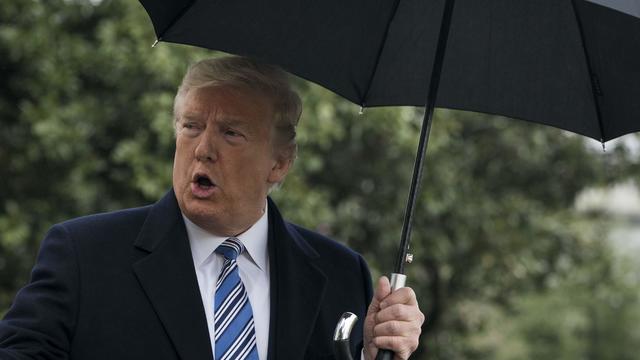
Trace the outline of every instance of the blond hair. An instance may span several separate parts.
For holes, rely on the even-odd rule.
[[[279,150],[280,155],[291,160],[295,159],[297,151],[296,136],[296,127],[299,121],[302,109],[301,98],[291,87],[287,73],[281,69],[275,66],[258,62],[249,58],[237,56],[228,56],[226,57],[205,59],[194,64],[190,67],[185,75],[174,99],[174,119],[177,123],[182,102],[189,91],[193,89],[214,86],[232,86],[257,91],[271,100],[274,110],[273,128],[274,144]]]

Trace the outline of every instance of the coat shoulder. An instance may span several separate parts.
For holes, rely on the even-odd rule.
[[[83,216],[62,222],[53,226],[53,228],[62,228],[73,240],[78,246],[89,245],[94,246],[102,243],[103,244],[109,246],[119,242],[124,242],[129,246],[134,241],[148,216],[152,205],[145,206]]]
[[[66,228],[80,231],[89,229],[93,231],[100,228],[107,229],[116,225],[119,226],[123,226],[139,224],[143,222],[151,209],[152,205],[148,205],[146,206],[124,209],[108,212],[87,215],[67,220],[58,224]]]
[[[287,223],[290,229],[294,230],[296,232],[317,252],[320,257],[327,256],[331,256],[335,258],[354,260],[360,261],[363,257],[358,253],[344,244],[327,236],[292,223]]]

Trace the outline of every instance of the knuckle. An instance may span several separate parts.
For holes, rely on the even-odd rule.
[[[399,305],[398,307],[398,311],[397,315],[399,319],[410,321],[414,318],[414,312],[412,307],[405,305]]]
[[[394,349],[398,351],[402,351],[404,347],[404,343],[403,338],[399,337],[394,337],[391,339],[393,348]]]
[[[378,310],[374,304],[373,305],[373,301],[369,306],[367,310],[367,315],[374,314],[378,311]]]
[[[410,299],[416,299],[416,294],[414,290],[412,288],[408,287],[409,288],[405,288],[407,289],[407,293]]]
[[[383,348],[391,350],[396,353],[402,352],[403,351],[407,351],[407,347],[403,345],[403,340],[401,337],[391,336],[378,336],[373,339],[375,346],[379,348]]]
[[[419,342],[418,338],[416,338],[412,340],[410,345],[411,351],[411,352],[415,351],[418,347],[419,346]]]
[[[387,327],[389,334],[399,334],[401,330],[401,327],[399,322],[397,321],[390,321],[387,323]]]
[[[401,318],[405,315],[406,311],[405,311],[404,307],[403,307],[399,305],[395,305],[390,308],[391,312],[394,318]]]
[[[393,320],[378,324],[374,328],[374,336],[394,336],[401,335],[403,331],[402,323],[398,321],[393,321]]]
[[[381,324],[379,324],[375,326],[374,325],[373,332],[374,337],[378,337],[382,335],[384,332],[383,325]]]
[[[389,337],[388,339],[388,343],[389,349],[394,350],[397,352],[399,349],[400,342],[399,341],[396,337]]]
[[[386,347],[386,343],[384,342],[384,338],[380,337],[374,337],[373,341],[374,345],[378,348],[382,348]]]
[[[400,358],[401,359],[409,359],[412,352],[413,351],[405,350],[404,350],[398,354]]]

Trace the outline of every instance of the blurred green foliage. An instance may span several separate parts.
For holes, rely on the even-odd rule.
[[[577,213],[572,206],[577,195],[587,187],[605,184],[638,173],[639,163],[623,145],[602,154],[587,147],[583,138],[558,130],[492,116],[439,109],[432,134],[414,229],[412,248],[417,260],[408,267],[409,281],[428,317],[417,359],[633,359],[640,340],[640,284],[638,265],[614,255],[606,239],[607,219],[599,214]],[[6,309],[18,288],[26,282],[42,236],[51,224],[72,217],[155,202],[170,186],[173,148],[172,99],[178,84],[188,65],[212,52],[163,43],[151,50],[155,34],[139,2],[119,0],[11,0],[0,3],[0,280],[0,313]],[[285,215],[294,221],[341,240],[365,255],[376,276],[392,269],[422,113],[412,108],[367,109],[360,115],[357,107],[314,85],[296,79],[305,107],[299,134],[300,152],[295,167],[281,189],[272,193]]]

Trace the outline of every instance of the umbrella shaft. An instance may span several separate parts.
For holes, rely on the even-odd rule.
[[[423,171],[425,154],[427,147],[435,106],[442,68],[449,32],[455,0],[446,0],[443,11],[443,15],[433,67],[425,107],[425,112],[421,129],[414,167],[404,219],[401,237],[401,243],[397,254],[394,273],[400,274],[404,274],[404,265],[406,261],[410,243],[410,238],[415,204],[416,202]]]

